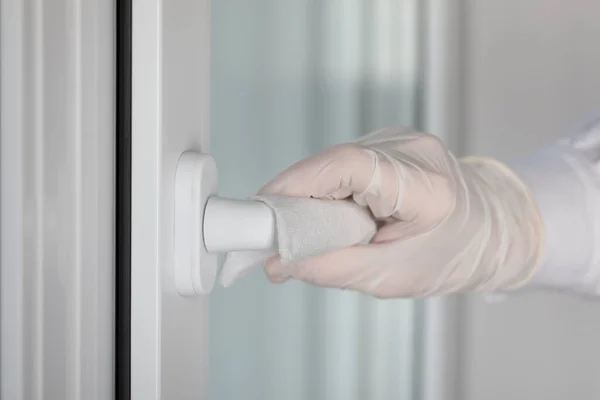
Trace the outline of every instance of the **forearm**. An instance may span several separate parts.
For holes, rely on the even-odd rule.
[[[600,296],[600,264],[598,248],[600,244],[600,179],[598,167],[583,149],[570,140],[565,140],[527,157],[508,163],[531,189],[538,204],[544,224],[545,240],[542,264],[532,281],[531,285],[547,287]],[[586,148],[594,150],[593,145]]]

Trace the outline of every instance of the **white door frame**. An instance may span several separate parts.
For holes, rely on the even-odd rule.
[[[183,151],[192,150],[208,153],[210,137],[209,127],[210,0],[133,0],[132,17],[132,153],[131,284],[131,396],[133,400],[204,398],[208,397],[208,359],[209,305],[207,297],[182,297],[175,293],[169,271],[173,261],[173,193],[176,162]]]

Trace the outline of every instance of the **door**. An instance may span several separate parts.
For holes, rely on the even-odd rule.
[[[446,330],[445,309],[434,306],[432,335],[421,336],[425,305],[410,301],[383,302],[350,293],[323,290],[296,283],[274,287],[258,272],[230,289],[216,287],[210,296],[179,296],[173,287],[169,266],[173,263],[174,196],[176,164],[182,152],[191,150],[215,155],[219,168],[221,194],[241,198],[251,195],[264,181],[299,158],[385,125],[404,124],[421,127],[435,118],[446,118],[445,101],[430,102],[431,119],[423,118],[421,79],[435,75],[435,84],[426,95],[438,100],[447,64],[444,58],[432,68],[424,68],[420,35],[426,27],[418,23],[433,14],[442,22],[447,14],[421,6],[418,0],[362,2],[318,2],[257,0],[252,2],[195,0],[134,0],[132,6],[131,139],[131,398],[294,399],[426,398],[439,399],[452,389],[444,384],[453,378],[440,365],[451,365],[452,359],[440,355],[452,345],[451,329]],[[420,369],[424,341],[436,345]],[[421,381],[433,384],[439,391],[419,391]],[[437,40],[447,33],[436,25],[431,31]],[[436,51],[445,44],[434,40]]]
[[[179,296],[174,289],[168,268],[173,262],[173,249],[175,168],[182,152],[192,150],[205,153],[210,152],[209,109],[210,22],[210,0],[132,0],[131,19],[131,367],[131,399],[188,399],[208,398],[208,297],[201,296],[187,297]]]
[[[215,155],[223,170],[221,187],[224,193],[240,197],[249,195],[249,184],[291,163],[295,158],[337,142],[349,140],[380,124],[415,123],[416,55],[412,40],[417,27],[412,21],[418,11],[416,3],[396,4],[383,2],[362,16],[360,3],[344,8],[333,2],[313,7],[302,2],[282,3],[262,1],[242,5],[238,2],[216,2],[211,16],[209,0],[132,1],[132,76],[131,276],[131,398],[207,398],[210,377],[212,398],[320,398],[352,398],[360,395],[409,398],[413,392],[413,348],[415,307],[412,301],[381,303],[352,294],[332,293],[296,284],[276,289],[269,288],[260,273],[232,290],[215,289],[210,321],[208,296],[182,297],[175,292],[169,270],[174,258],[173,247],[175,170],[180,153],[191,150],[210,154],[211,135],[222,145]],[[293,67],[294,62],[310,63],[311,48],[320,38],[311,36],[310,18],[320,19],[323,29],[336,20],[337,11],[343,11],[341,25],[322,35],[330,43],[319,51],[315,66],[327,75],[311,77],[309,64]],[[361,87],[362,57],[373,56],[375,72],[366,83],[367,95]],[[213,98],[217,133],[209,126],[211,56],[215,57],[213,79],[216,88]],[[330,74],[340,67],[341,77],[327,97],[315,96]],[[342,62],[331,62],[338,43],[348,45],[363,38],[371,42],[364,49],[351,47],[340,53]],[[408,58],[388,57],[383,53],[394,51],[390,39],[398,33],[408,34],[398,49]],[[352,121],[363,101],[366,115],[358,124]],[[333,107],[331,119],[318,109],[318,104]],[[210,49],[211,19],[215,24],[212,55]],[[278,153],[282,155],[276,163],[264,164]],[[245,79],[254,80],[255,88],[244,87]],[[368,354],[366,347],[375,345],[378,351]],[[403,76],[411,76],[405,87],[401,86]],[[267,27],[282,29],[271,36]],[[292,89],[307,83],[307,91]],[[208,333],[213,333],[209,352]],[[322,134],[328,130],[336,131],[335,135]],[[374,29],[376,21],[385,29]],[[403,23],[394,31],[394,22]],[[295,130],[275,128],[293,126]],[[237,55],[239,63],[230,63]]]

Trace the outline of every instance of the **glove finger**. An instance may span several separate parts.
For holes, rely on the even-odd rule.
[[[354,279],[364,268],[360,268],[360,263],[349,264],[347,259],[354,259],[350,253],[355,252],[354,248],[350,248],[326,253],[306,259],[293,265],[282,265],[280,257],[276,256],[271,258],[265,262],[265,272],[269,280],[273,283],[281,283],[286,281],[291,278],[315,285],[325,287],[332,287],[339,288],[346,287],[350,280]]]
[[[273,195],[295,197],[306,197],[340,199],[353,195],[355,200],[358,204],[368,206],[377,218],[388,217],[396,212],[400,201],[399,197],[401,180],[394,166],[388,159],[370,149],[354,144],[347,144],[332,148],[324,152],[296,163],[276,177],[258,192],[262,195]]]
[[[399,143],[404,143],[421,137],[425,134],[404,126],[398,126],[391,128],[386,128],[372,132],[361,137],[355,142],[370,147],[381,145],[387,147]]]
[[[385,224],[381,224],[376,234],[372,239],[372,243],[386,243],[404,241],[421,233],[422,233],[423,229],[422,225],[415,220],[403,221],[399,221],[395,219],[389,219]]]
[[[356,291],[379,298],[398,298],[423,296],[432,283],[428,281],[427,275],[411,266],[411,262],[400,254],[394,246],[386,243],[355,246],[326,253],[306,259],[293,266],[283,266],[278,259],[272,259],[266,265],[267,274],[272,281],[276,283],[287,280],[291,278],[321,287],[347,289]]]
[[[325,254],[306,260],[294,267],[291,273],[292,278],[321,287],[348,289],[379,298],[397,298],[422,297],[432,285],[433,276],[429,277],[417,268],[409,261],[393,250],[394,245],[382,244],[361,245]]]
[[[266,261],[264,265],[264,270],[266,275],[270,282],[276,284],[280,284],[286,282],[290,277],[290,266],[283,266],[281,262],[281,258],[278,256],[273,256]]]
[[[324,196],[325,199],[334,200],[346,199],[352,195],[352,191],[350,189],[344,188],[345,189],[340,189],[328,195]]]
[[[289,268],[290,270],[289,274],[292,278],[306,282],[317,286],[333,288],[346,288],[353,289],[360,286],[360,282],[370,275],[378,265],[381,246],[363,245],[359,245],[329,252],[306,259]]]
[[[361,192],[353,194],[353,199],[357,204],[368,206],[375,217],[380,219],[392,216],[398,218],[402,218],[402,204],[404,200],[406,184],[404,181],[405,176],[402,174],[402,170],[386,156],[377,152],[375,155],[375,166],[369,183],[365,189]]]
[[[368,206],[376,218],[384,218],[392,216],[403,221],[418,219],[429,227],[435,224],[448,215],[454,205],[453,182],[446,177],[451,174],[452,163],[442,142],[434,136],[414,133],[402,134],[394,130],[386,130],[366,137],[363,141],[370,147],[365,147],[361,144],[348,144],[337,146],[295,164],[280,174],[260,190],[259,194],[295,197],[344,198],[352,195],[356,204]]]
[[[281,173],[259,191],[259,195],[276,195],[294,197],[310,197],[321,198],[329,196],[335,193],[347,195],[362,192],[367,188],[372,177],[375,163],[375,155],[370,149],[354,144],[346,144],[336,146],[316,155],[298,162]]]

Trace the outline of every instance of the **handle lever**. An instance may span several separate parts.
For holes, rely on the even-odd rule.
[[[209,294],[214,286],[217,274],[217,253],[246,250],[263,250],[273,248],[275,244],[275,221],[272,209],[260,201],[248,200],[236,200],[217,197],[217,169],[215,161],[211,156],[192,152],[184,152],[178,161],[175,179],[174,224],[173,249],[174,253],[173,268],[173,275],[177,292],[181,295],[202,295]]]

